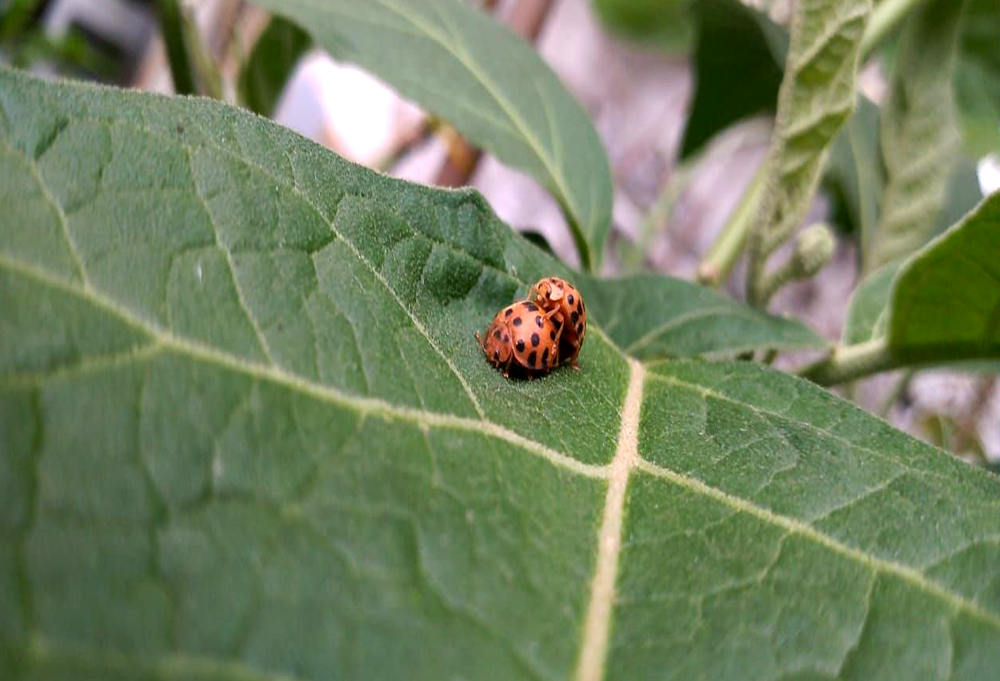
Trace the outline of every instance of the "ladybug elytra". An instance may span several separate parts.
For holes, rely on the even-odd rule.
[[[572,284],[561,278],[553,276],[541,279],[530,289],[529,298],[545,311],[559,317],[565,321],[565,327],[561,329],[562,356],[569,361],[573,369],[579,369],[577,359],[584,340],[586,329],[586,309],[580,293]]]
[[[546,311],[530,301],[522,300],[506,307],[499,311],[482,338],[477,331],[475,335],[490,363],[504,370],[504,375],[508,376],[512,365],[523,367],[529,374],[546,372],[558,365],[560,342],[563,326],[562,319],[555,319],[559,315],[558,311]]]

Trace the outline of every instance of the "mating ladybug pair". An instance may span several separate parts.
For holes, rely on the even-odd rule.
[[[489,362],[504,371],[504,375],[508,376],[512,365],[523,367],[530,374],[547,372],[568,360],[574,369],[579,369],[577,360],[586,332],[586,311],[582,298],[575,287],[557,276],[540,279],[530,290],[528,299],[517,302],[500,310],[486,331],[485,337],[475,334]]]

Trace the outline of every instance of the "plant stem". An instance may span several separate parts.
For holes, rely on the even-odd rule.
[[[158,0],[155,5],[166,50],[175,92],[177,94],[186,95],[197,94],[195,69],[191,61],[185,41],[185,31],[180,0]]]
[[[699,266],[698,277],[702,283],[715,287],[727,278],[735,262],[743,250],[747,237],[757,213],[764,186],[765,163],[762,163],[744,192],[739,203]]]
[[[183,0],[156,0],[156,7],[176,93],[185,95],[200,94],[219,99],[223,97],[222,79],[211,56],[208,52],[193,18],[182,5]]]
[[[184,12],[182,7],[182,27],[184,34],[185,42],[191,63],[194,67],[200,94],[219,100],[223,100],[223,84],[221,75],[211,54],[202,36],[191,12]]]
[[[860,48],[861,61],[866,60],[883,39],[896,27],[915,6],[925,0],[884,0],[874,6],[861,41]]]
[[[834,385],[900,366],[900,361],[891,350],[884,339],[877,339],[869,342],[835,348],[830,356],[800,370],[799,375],[824,386]]]

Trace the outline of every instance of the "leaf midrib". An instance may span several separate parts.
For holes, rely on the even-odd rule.
[[[189,357],[279,385],[317,400],[353,409],[362,414],[411,422],[419,425],[469,431],[503,440],[562,469],[588,478],[610,480],[614,474],[615,462],[602,465],[587,464],[488,420],[478,420],[394,405],[383,400],[351,395],[272,366],[250,362],[215,348],[179,337],[123,307],[94,289],[84,290],[81,286],[50,274],[35,266],[0,254],[0,267],[79,297],[108,312],[152,338],[155,344]],[[799,520],[773,512],[752,502],[732,495],[699,480],[648,461],[637,452],[629,471],[640,470],[670,481],[684,488],[722,503],[736,511],[747,513],[768,523],[796,533],[874,570],[897,575],[919,590],[935,595],[956,609],[964,611],[1000,631],[1000,617],[930,579],[916,569],[868,554],[822,532]],[[644,371],[641,391],[646,377],[670,383],[771,416],[778,416],[704,387],[678,379],[645,372],[637,362],[630,360],[631,371]],[[860,445],[848,442],[851,446],[866,449]],[[827,437],[839,437],[824,431]],[[623,432],[628,424],[623,418]]]

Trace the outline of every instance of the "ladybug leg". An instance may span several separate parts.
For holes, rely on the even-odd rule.
[[[579,363],[577,362],[577,358],[581,349],[582,344],[578,339],[572,343],[573,351],[569,358],[570,365],[574,370],[579,371],[580,369]]]
[[[511,364],[513,360],[513,353],[511,353],[503,367],[504,373],[505,378],[509,379],[509,373]]]
[[[575,357],[574,357],[570,359],[570,364],[571,368],[575,371],[580,371],[581,369],[579,364]]]
[[[555,308],[546,315],[552,317],[559,322],[559,325],[554,342],[558,348],[565,325],[565,320],[563,316],[559,311],[558,308]]]
[[[476,340],[479,344],[481,348],[485,353],[485,343],[483,339],[482,339],[478,330],[474,332],[474,336]]]

